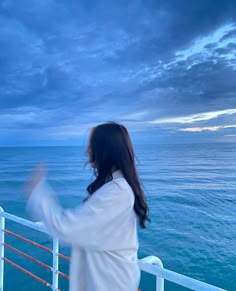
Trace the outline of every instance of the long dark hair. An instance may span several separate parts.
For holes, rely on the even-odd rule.
[[[112,180],[112,172],[115,170],[121,170],[124,177],[132,189],[135,197],[134,210],[138,218],[140,226],[144,229],[146,221],[150,221],[148,217],[148,208],[135,165],[135,157],[132,144],[127,130],[123,125],[113,122],[109,122],[97,126],[92,129],[91,132],[88,148],[89,162],[93,165],[96,178],[87,188],[89,195],[92,195],[93,193],[107,182]]]

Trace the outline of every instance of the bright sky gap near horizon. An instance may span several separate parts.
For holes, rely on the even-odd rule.
[[[63,145],[75,145],[83,143],[91,127],[105,121],[113,120],[126,124],[135,142],[166,143],[195,142],[236,142],[236,1],[198,0],[140,1],[142,0],[96,1],[55,0],[27,1],[1,0],[0,5],[0,146]]]

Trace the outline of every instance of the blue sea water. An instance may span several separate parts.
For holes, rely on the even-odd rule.
[[[147,230],[139,230],[140,244],[139,256],[155,255],[161,258],[165,267],[172,270],[229,290],[236,290],[236,198],[235,194],[236,184],[236,153],[234,144],[219,144],[151,145],[139,145],[135,147],[138,160],[138,167],[150,208],[150,216],[152,221]],[[25,211],[25,202],[22,192],[23,184],[34,165],[41,161],[47,162],[48,168],[48,178],[64,207],[73,207],[81,203],[86,195],[86,187],[92,178],[92,170],[85,166],[86,160],[85,149],[81,147],[16,147],[14,148],[0,148],[0,205],[8,212],[24,217],[28,217]],[[5,270],[5,291],[16,290],[22,291],[40,290],[48,290],[48,288],[35,281],[10,266],[6,265]],[[38,232],[8,221],[7,228],[50,247],[52,242],[49,237]],[[51,255],[6,235],[7,242],[23,251],[35,256],[51,265]],[[26,268],[34,271],[39,276],[51,280],[50,272],[6,250],[6,256]],[[144,275],[141,284],[141,290],[146,291],[155,290],[155,279],[150,275]],[[166,282],[166,290],[173,291],[188,290]],[[61,270],[68,272],[68,263],[61,261],[60,266]],[[60,289],[67,290],[67,283],[60,278]],[[63,245],[62,252],[69,254],[69,249]]]

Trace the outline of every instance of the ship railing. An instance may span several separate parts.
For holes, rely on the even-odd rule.
[[[6,212],[0,207],[0,291],[4,291],[4,280],[4,263],[8,264],[31,277],[33,279],[55,291],[61,291],[59,288],[59,276],[69,281],[69,275],[64,273],[59,270],[59,258],[70,262],[70,258],[67,256],[59,252],[59,241],[57,238],[53,238],[53,245],[52,249],[44,246],[32,240],[5,228],[5,222],[6,219],[43,233],[49,234],[43,224],[30,221]],[[139,264],[141,271],[154,275],[156,278],[156,291],[164,291],[164,280],[166,280],[187,288],[198,291],[223,291],[225,290],[187,276],[165,269],[160,259],[155,256],[149,256],[139,260]],[[25,242],[44,251],[52,254],[52,266],[49,265],[10,245],[5,242],[5,237],[6,235],[14,237],[14,238]],[[52,279],[51,283],[36,275],[30,271],[17,264],[5,256],[4,250],[6,249],[17,254],[52,272]]]

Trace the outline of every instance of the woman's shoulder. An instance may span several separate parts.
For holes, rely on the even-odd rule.
[[[112,180],[103,185],[104,189],[110,189],[116,191],[132,191],[131,187],[130,186],[124,177],[120,177],[118,178],[112,179]]]
[[[126,201],[128,197],[130,197],[132,201],[134,196],[132,189],[124,177],[120,177],[112,180],[103,185],[99,190],[100,190],[100,194],[108,195],[117,197],[117,198],[119,197],[120,201],[123,197]]]

